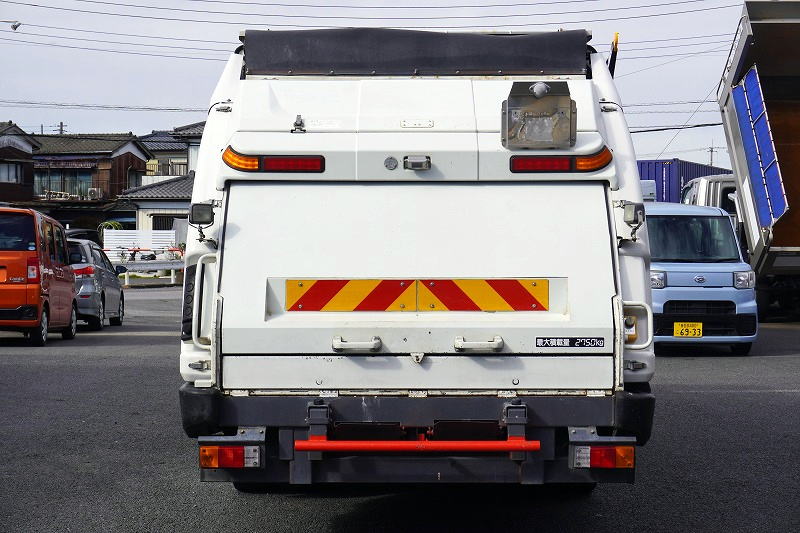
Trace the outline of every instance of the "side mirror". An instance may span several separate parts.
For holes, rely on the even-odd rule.
[[[626,224],[632,227],[637,227],[643,224],[645,219],[645,212],[643,203],[626,202],[623,207],[624,209],[624,215],[623,219]]]
[[[208,203],[193,203],[190,208],[189,219],[189,224],[200,225],[209,225],[214,223],[214,216],[213,205]]]
[[[128,271],[127,267],[126,267],[122,265],[117,265],[115,268],[116,275],[117,274],[123,274],[127,272]]]
[[[69,256],[69,263],[70,265],[80,263],[84,262],[83,261],[83,256],[79,253],[70,253]]]

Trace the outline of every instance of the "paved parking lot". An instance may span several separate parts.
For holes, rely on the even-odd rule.
[[[0,472],[0,531],[414,531],[514,530],[519,531],[800,531],[800,465],[800,323],[766,324],[751,357],[731,357],[726,350],[680,351],[659,358],[654,388],[658,399],[653,441],[639,453],[638,482],[632,486],[600,486],[590,498],[568,499],[552,492],[511,487],[501,490],[483,487],[368,491],[335,489],[315,490],[310,494],[242,495],[227,484],[199,484],[196,463],[196,444],[182,433],[178,411],[177,332],[180,292],[176,289],[127,290],[128,313],[124,327],[81,333],[74,341],[63,341],[55,334],[46,348],[31,348],[7,333],[0,336],[0,399],[5,423],[0,438],[3,462]]]

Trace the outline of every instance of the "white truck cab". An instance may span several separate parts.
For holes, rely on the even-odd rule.
[[[264,483],[450,482],[562,483],[633,482],[636,447],[649,439],[654,403],[648,383],[654,374],[649,278],[649,252],[639,178],[630,135],[609,70],[584,31],[495,35],[357,28],[353,29],[243,32],[241,47],[230,57],[212,99],[196,172],[187,249],[180,370],[185,383],[180,392],[184,429],[199,442],[202,481],[231,481],[242,491]]]

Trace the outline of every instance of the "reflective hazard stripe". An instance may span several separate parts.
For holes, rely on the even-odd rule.
[[[390,280],[368,279],[333,280],[306,280],[292,279],[286,280],[286,293],[285,308],[289,311],[547,311],[549,307],[549,282],[545,279],[524,278],[520,279],[460,279]]]
[[[416,311],[416,285],[414,280],[390,280],[361,279],[357,280],[286,280],[286,310],[291,311]]]
[[[420,280],[419,297],[419,311],[547,311],[549,307],[549,282],[545,279],[454,279],[452,280]]]

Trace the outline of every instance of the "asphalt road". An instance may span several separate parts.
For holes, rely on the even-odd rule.
[[[585,531],[800,531],[800,324],[766,324],[751,357],[730,357],[725,350],[682,352],[659,358],[655,390],[658,402],[653,440],[639,452],[637,484],[600,486],[590,498],[570,499],[550,491],[477,487],[374,491],[333,489],[276,495],[238,493],[228,484],[198,483],[196,444],[181,432],[177,401],[177,341],[179,293],[176,289],[127,290],[128,315],[124,327],[81,333],[73,342],[52,334],[47,348],[28,348],[19,337],[0,335],[0,402],[3,424],[0,441],[0,531],[348,531],[456,531],[479,530],[556,532]]]

